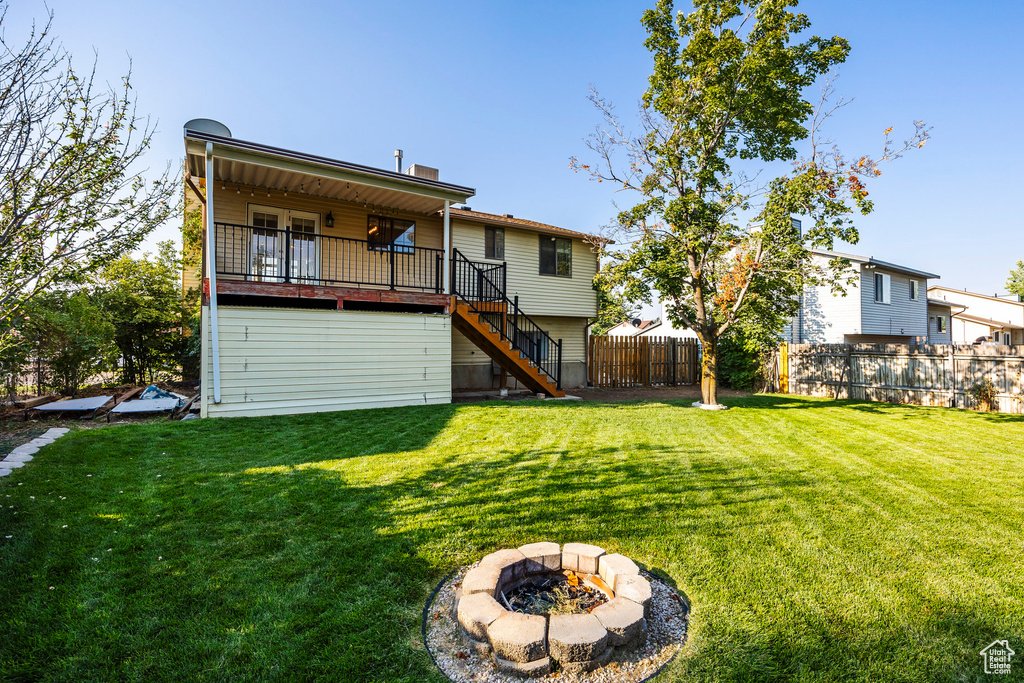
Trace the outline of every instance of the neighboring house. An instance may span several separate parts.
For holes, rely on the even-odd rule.
[[[958,290],[936,285],[928,288],[929,301],[939,301],[950,304],[953,308],[951,330],[953,343],[973,343],[980,340],[985,342],[1006,345],[1024,345],[1024,303],[1015,298],[1008,298],[985,295],[964,290]]]
[[[187,203],[203,212],[202,267],[185,273],[182,286],[202,288],[202,416],[265,415],[450,402],[453,388],[492,387],[496,367],[530,390],[556,396],[585,383],[587,322],[597,314],[596,294],[591,284],[599,263],[587,234],[513,217],[453,208],[475,194],[472,188],[439,181],[437,169],[413,165],[406,171],[389,171],[234,139],[223,124],[197,119],[185,127]]]
[[[629,337],[638,336],[652,327],[657,325],[661,322],[657,320],[649,320],[633,319],[635,320],[621,322],[609,329],[606,333],[607,336],[618,337]]]
[[[657,320],[655,324],[649,326],[642,331],[640,336],[681,338],[688,339],[697,339],[696,333],[692,330],[685,328],[678,328],[674,326],[669,317],[666,302],[661,302],[661,317]]]
[[[959,310],[959,307],[954,306],[948,302],[934,299],[929,296],[927,301],[928,319],[928,344],[953,344],[951,331],[953,310]]]
[[[790,343],[879,343],[902,344],[925,342],[929,339],[927,290],[929,280],[938,279],[938,275],[872,258],[821,250],[812,250],[812,257],[818,265],[826,266],[831,259],[846,258],[852,267],[853,284],[845,286],[846,296],[834,294],[828,286],[805,286],[798,312],[786,327],[783,338]]]

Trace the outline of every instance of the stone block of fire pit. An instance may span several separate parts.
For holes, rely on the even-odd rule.
[[[615,584],[617,576],[630,575],[639,575],[639,567],[630,559],[620,554],[612,554],[610,555],[604,555],[599,558],[599,575],[614,592],[615,588]]]
[[[605,651],[594,659],[583,662],[560,662],[559,665],[562,671],[569,674],[579,674],[589,672],[601,667],[608,665],[612,658],[615,649],[609,646]]]
[[[502,549],[486,556],[480,561],[480,566],[484,566],[496,568],[501,572],[499,580],[500,585],[507,585],[524,576],[526,572],[527,562],[526,558],[522,552],[512,549]]]
[[[577,614],[559,615],[550,615],[548,632],[549,654],[561,664],[568,662],[585,662],[598,658],[608,647],[608,632],[597,617],[592,614]]]
[[[547,620],[541,615],[530,615],[507,611],[487,626],[488,639],[494,650],[495,660],[499,658],[520,663],[529,663],[548,656],[545,646],[547,631]]]
[[[643,607],[645,616],[649,616],[652,594],[649,582],[641,576],[627,576],[618,577],[616,586],[614,590],[617,597],[622,597],[637,603]]]
[[[646,632],[646,623],[644,609],[642,605],[622,597],[617,597],[612,600],[593,609],[591,614],[597,618],[608,632],[610,645],[618,646],[634,642]]]
[[[501,578],[501,569],[493,566],[485,565],[482,564],[469,571],[463,579],[462,588],[463,595],[466,596],[478,593],[485,593],[493,597],[496,595]]]
[[[551,661],[549,657],[545,657],[534,661],[525,663],[515,662],[495,656],[494,661],[497,668],[504,673],[516,674],[525,677],[537,678],[548,675],[551,671]]]
[[[562,568],[560,547],[557,543],[549,542],[538,542],[519,547],[518,550],[526,557],[526,575],[548,571],[558,571]]]
[[[484,593],[476,593],[463,596],[458,603],[457,614],[458,622],[469,636],[476,641],[487,641],[487,626],[507,612],[491,595]]]
[[[606,553],[604,549],[593,545],[578,543],[568,543],[562,548],[561,563],[561,568],[583,573],[597,574],[599,558]]]

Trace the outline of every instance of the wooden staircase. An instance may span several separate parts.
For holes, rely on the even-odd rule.
[[[452,325],[471,341],[503,369],[532,391],[554,397],[562,397],[566,394],[549,375],[543,371],[522,352],[514,348],[511,342],[501,336],[498,331],[468,304],[455,298],[452,307]]]

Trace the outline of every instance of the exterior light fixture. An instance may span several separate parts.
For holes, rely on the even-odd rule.
[[[329,211],[325,218],[325,227],[334,227],[334,219],[332,214],[333,213]]]

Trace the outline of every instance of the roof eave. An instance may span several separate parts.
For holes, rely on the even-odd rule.
[[[283,170],[318,174],[341,180],[445,199],[454,203],[464,202],[475,194],[475,189],[356,164],[237,139],[224,137],[186,129],[185,134],[186,154],[205,155],[205,145],[210,142],[214,147],[214,155],[242,162],[274,166]]]

